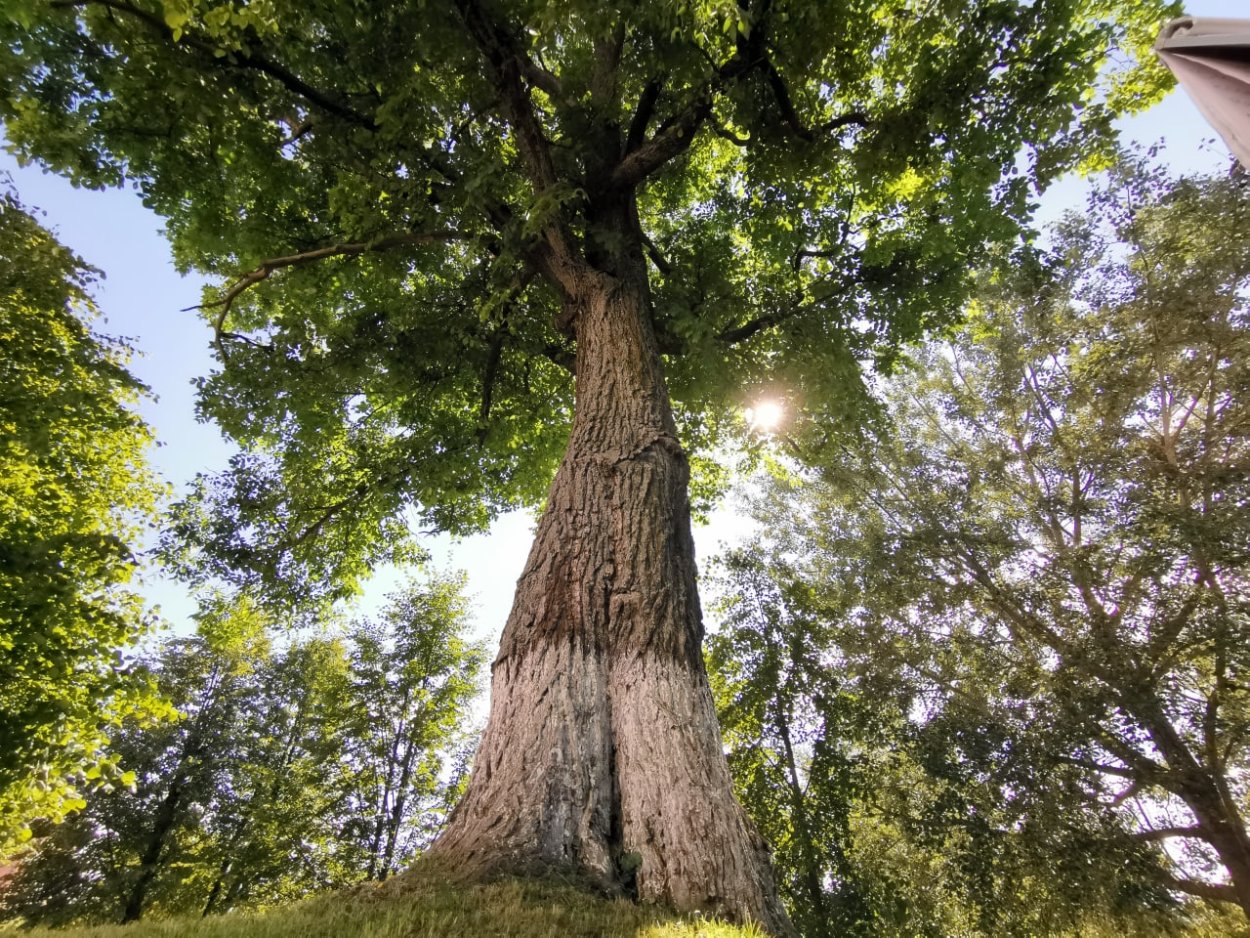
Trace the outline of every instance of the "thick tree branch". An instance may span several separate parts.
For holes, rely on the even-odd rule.
[[[751,142],[749,138],[742,137],[734,133],[719,122],[712,122],[712,128],[714,133],[719,137],[739,147],[745,148],[749,146]]]
[[[311,120],[306,119],[297,123],[293,121],[287,124],[290,134],[280,142],[279,147],[285,147],[293,144],[312,131],[315,125]]]
[[[687,105],[663,123],[651,139],[644,139],[645,129],[651,118],[660,86],[649,84],[644,90],[630,127],[625,155],[611,177],[613,185],[621,189],[632,189],[674,157],[688,149],[700,128],[712,116],[712,105],[715,94],[765,62],[762,52],[767,17],[771,4],[765,0],[753,22],[751,37],[747,40],[740,40],[735,54],[717,68],[714,76],[698,91]]]
[[[1137,781],[1142,773],[1130,768],[1100,763],[1090,760],[1059,755],[1055,759],[1065,764],[1076,766],[1116,777]]]
[[[795,135],[806,141],[810,142],[814,139],[814,135],[803,123],[795,108],[786,83],[780,73],[772,63],[768,62],[764,67],[768,85],[781,111],[782,118],[791,128]]]
[[[757,317],[733,328],[722,331],[718,336],[719,341],[727,345],[732,345],[746,340],[763,331],[803,314],[829,300],[840,295],[850,288],[850,283],[844,282],[834,285],[824,280],[825,286],[832,286],[829,291],[818,297],[810,296],[805,300],[800,290],[791,306]]]
[[[565,99],[565,92],[563,85],[558,76],[535,62],[527,56],[521,56],[518,60],[522,75],[530,85],[542,91],[554,101],[560,101]]]
[[[1169,888],[1200,898],[1210,901],[1234,903],[1238,902],[1236,891],[1232,885],[1211,883],[1181,878],[1164,873],[1160,874],[1163,884]]]
[[[353,255],[385,250],[399,246],[428,244],[447,241],[469,239],[470,235],[456,231],[440,231],[425,233],[400,233],[365,242],[332,244],[305,252],[267,259],[230,286],[219,300],[189,307],[182,311],[221,308],[214,322],[215,341],[219,350],[226,357],[222,339],[234,335],[223,332],[225,321],[235,300],[250,287],[267,279],[277,270],[314,263],[331,257]]]
[[[612,183],[616,188],[624,190],[632,189],[666,163],[689,148],[698,130],[712,113],[712,92],[710,87],[701,91],[693,102],[673,117],[662,130],[627,152],[612,174]]]
[[[1102,747],[1112,756],[1131,768],[1134,777],[1144,785],[1157,785],[1172,793],[1180,795],[1178,775],[1167,766],[1143,754],[1122,739],[1104,725],[1098,724],[1093,727],[1097,744]]]
[[[1151,622],[1145,652],[1146,661],[1153,661],[1152,676],[1156,676],[1169,666],[1169,660],[1173,651],[1172,644],[1190,622],[1199,605],[1202,594],[1201,585],[1195,585],[1178,610],[1158,624]]]
[[[175,39],[174,31],[160,16],[136,7],[125,0],[53,0],[52,7],[65,9],[97,6],[115,11],[137,19],[172,43],[183,43],[209,55],[212,61],[223,66],[235,65],[261,72],[276,80],[285,87],[321,110],[357,125],[372,130],[377,128],[373,118],[357,111],[334,96],[312,86],[283,66],[257,51],[247,50],[231,50],[224,56],[218,57],[216,45],[190,31],[183,31],[179,39]]]
[[[819,126],[819,131],[823,133],[834,131],[850,126],[868,127],[872,124],[870,119],[864,112],[854,111],[834,118]]]
[[[1130,799],[1136,797],[1140,792],[1143,786],[1140,779],[1132,779],[1123,789],[1114,795],[1112,799],[1108,804],[1111,808],[1118,808]]]
[[[748,35],[738,39],[739,56],[764,73],[765,80],[781,112],[782,119],[790,128],[794,135],[807,142],[814,142],[820,134],[854,124],[864,126],[868,123],[866,115],[859,112],[852,112],[829,121],[814,130],[804,123],[795,106],[786,81],[770,58],[766,30],[773,0],[760,0],[753,16],[753,27]]]
[[[541,350],[541,354],[553,363],[571,374],[575,374],[576,366],[576,357],[574,352],[567,348],[556,344],[548,344]]]
[[[803,260],[809,258],[834,258],[840,256],[844,250],[841,246],[833,249],[802,249],[796,252],[791,261],[791,266],[793,270],[798,271],[802,265]]]
[[[641,232],[641,238],[644,246],[650,259],[660,273],[666,277],[672,274],[673,268],[671,264],[645,232]]]
[[[722,331],[718,336],[719,341],[727,345],[733,345],[743,341],[796,315],[802,307],[797,305],[788,309],[763,315],[736,327]]]
[[[1207,841],[1211,840],[1210,834],[1201,827],[1193,826],[1174,826],[1137,831],[1133,836],[1140,840],[1152,842],[1174,838],[1189,838]]]
[[[778,70],[771,62],[767,62],[764,67],[768,84],[779,107],[783,120],[800,139],[809,142],[815,141],[820,135],[849,126],[865,127],[871,125],[868,116],[860,111],[851,112],[832,119],[813,129],[806,126],[796,108],[790,95],[788,86]]]
[[[527,83],[533,84],[530,77],[538,67],[519,47],[509,31],[491,18],[478,0],[457,0],[456,5],[469,33],[489,64],[492,81],[500,95],[504,116],[515,132],[518,148],[534,186],[541,192],[554,186],[557,179],[548,144],[529,95]]]
[[[860,112],[851,112],[828,121],[814,131],[804,125],[795,107],[783,78],[767,57],[764,38],[769,4],[764,3],[748,38],[740,40],[735,54],[717,69],[716,74],[683,109],[670,117],[650,139],[644,139],[645,129],[651,118],[659,91],[659,84],[650,84],[644,89],[629,130],[625,155],[613,174],[612,181],[617,188],[626,189],[636,186],[670,160],[688,149],[700,128],[712,118],[712,105],[715,95],[733,82],[761,68],[781,110],[783,119],[798,137],[811,142],[818,134],[851,125],[868,126],[868,117]],[[750,142],[722,128],[714,128],[718,134],[740,146],[745,146]]]

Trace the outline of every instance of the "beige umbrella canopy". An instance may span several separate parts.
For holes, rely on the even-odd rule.
[[[1172,21],[1164,27],[1155,45],[1155,50],[1196,104],[1206,119],[1220,134],[1243,167],[1250,167],[1250,20],[1184,17]]]

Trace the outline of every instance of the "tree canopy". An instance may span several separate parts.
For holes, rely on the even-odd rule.
[[[773,1],[588,4],[583,2],[370,3],[209,0],[22,0],[6,8],[0,106],[14,148],[89,186],[135,184],[167,224],[178,262],[222,278],[204,306],[217,331],[222,369],[203,380],[202,412],[248,449],[224,475],[204,477],[180,516],[179,535],[202,548],[187,570],[298,585],[305,595],[338,595],[380,561],[402,556],[411,526],[460,531],[482,527],[499,509],[541,499],[569,427],[574,343],[564,307],[571,258],[610,268],[628,241],[650,259],[652,316],[684,438],[695,454],[697,496],[722,480],[707,448],[736,426],[738,407],[756,390],[780,388],[821,425],[855,418],[864,363],[890,364],[903,343],[953,317],[984,244],[1012,239],[1036,189],[1075,161],[1097,158],[1112,114],[1153,101],[1166,85],[1158,66],[1112,67],[1111,57],[1144,49],[1173,6],[1163,1],[778,3]],[[604,221],[620,200],[637,205],[625,236]]]
[[[36,817],[57,817],[81,804],[81,793],[120,773],[105,752],[109,726],[150,706],[144,683],[131,672],[126,655],[149,620],[140,597],[128,585],[136,565],[134,552],[164,488],[145,464],[151,434],[134,409],[145,389],[125,369],[130,347],[94,332],[89,324],[96,311],[88,290],[97,273],[59,243],[18,200],[8,180],[0,180],[0,240],[5,246],[0,259],[0,750],[0,853],[30,834],[27,822]]]

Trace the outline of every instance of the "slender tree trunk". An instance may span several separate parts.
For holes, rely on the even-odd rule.
[[[790,729],[790,708],[787,704],[784,715],[778,714],[777,726],[782,742],[786,761],[787,779],[790,790],[792,814],[794,818],[797,838],[800,842],[805,886],[808,892],[809,913],[807,917],[815,925],[816,931],[808,938],[818,938],[829,934],[825,909],[825,891],[823,885],[823,875],[812,833],[807,811],[806,798],[799,775]]]
[[[225,878],[229,873],[232,861],[229,857],[221,861],[215,880],[202,911],[201,916],[205,918],[213,913],[225,883]]]
[[[381,880],[386,878],[385,868],[379,869],[379,865],[382,861],[384,839],[386,832],[387,821],[390,815],[394,791],[395,772],[399,761],[399,751],[402,737],[406,727],[407,711],[411,690],[405,690],[400,713],[394,732],[386,767],[385,781],[376,810],[374,830],[370,850],[370,860],[366,878],[370,880]]]
[[[123,924],[138,921],[141,917],[147,892],[158,871],[161,858],[169,835],[178,822],[184,791],[193,770],[191,765],[203,754],[206,721],[216,704],[223,678],[220,666],[214,666],[199,699],[199,707],[195,722],[188,732],[168,789],[154,815],[151,831],[140,860],[139,874],[126,899],[121,920]]]
[[[159,862],[169,833],[175,825],[181,800],[183,777],[175,778],[157,810],[148,842],[140,859],[140,872],[127,897],[121,920],[123,924],[138,921],[141,917],[147,891],[159,868]]]
[[[408,800],[408,789],[411,782],[412,768],[417,748],[415,741],[411,737],[406,742],[405,753],[391,812],[387,822],[386,843],[378,879],[385,880],[393,869],[399,833],[402,827]]]
[[[234,824],[227,839],[223,858],[219,865],[218,872],[200,916],[207,917],[215,911],[225,885],[226,877],[230,874],[239,850],[250,846],[250,829],[255,819],[258,803],[275,804],[280,796],[290,768],[295,760],[295,754],[301,738],[305,716],[309,701],[308,696],[303,694],[300,698],[281,753],[273,771],[273,779],[267,793],[267,802],[262,802],[262,795],[256,791],[249,799]]]
[[[178,823],[180,810],[182,806],[184,789],[188,781],[190,762],[199,756],[202,746],[197,729],[186,745],[170,784],[153,817],[152,826],[146,845],[140,859],[140,869],[139,874],[126,899],[121,920],[123,924],[138,921],[141,917],[147,892],[160,867],[160,862],[168,837]]]
[[[734,798],[701,651],[702,627],[689,514],[687,460],[678,441],[650,320],[645,268],[640,257],[614,276],[588,270],[570,303],[577,344],[575,417],[570,443],[552,486],[493,666],[491,712],[467,792],[433,851],[470,873],[496,868],[570,867],[648,899],[686,910],[703,909],[738,919],[754,919],[779,935],[791,932],[773,884],[768,849]]]

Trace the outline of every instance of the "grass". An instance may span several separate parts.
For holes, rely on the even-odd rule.
[[[21,931],[28,938],[309,938],[617,938],[765,938],[759,928],[734,926],[690,916],[678,916],[659,908],[618,899],[603,898],[554,880],[506,879],[483,885],[458,884],[427,869],[412,872],[385,884],[356,887],[268,911],[212,917],[146,921],[127,926],[113,925]]]

